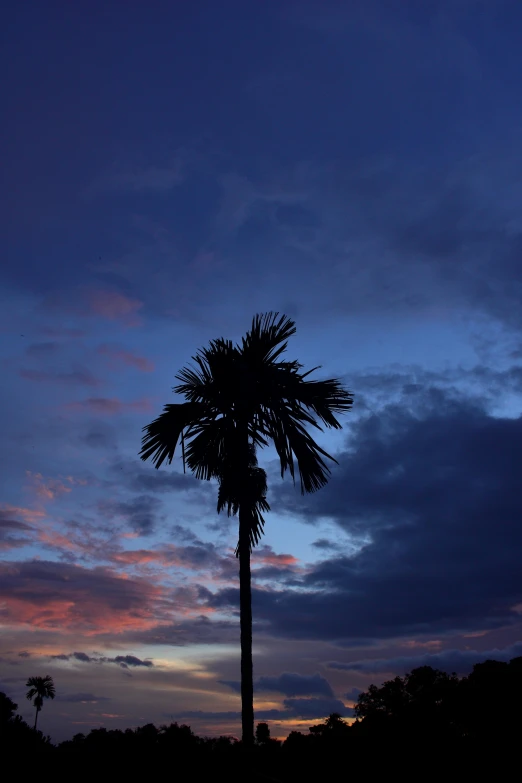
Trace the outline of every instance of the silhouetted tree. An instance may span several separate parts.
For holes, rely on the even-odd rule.
[[[442,734],[448,737],[458,733],[456,714],[456,706],[458,702],[459,679],[455,674],[451,675],[424,665],[403,676],[385,682],[379,687],[371,685],[366,692],[360,694],[355,709],[355,717],[363,719],[365,731],[378,736],[384,732],[389,736],[397,732],[405,732],[426,738]]]
[[[257,744],[263,745],[267,744],[270,740],[270,731],[269,727],[267,723],[262,722],[257,724],[255,735]]]
[[[250,552],[262,536],[264,523],[262,512],[270,510],[266,498],[266,473],[257,466],[256,449],[273,443],[279,458],[282,477],[288,469],[295,482],[295,459],[303,494],[316,491],[327,484],[329,469],[323,458],[334,460],[310,436],[306,427],[342,427],[333,413],[344,413],[351,408],[353,397],[337,379],[318,381],[306,380],[313,370],[303,373],[298,361],[278,361],[287,347],[287,341],[295,332],[295,324],[290,318],[273,313],[255,316],[250,329],[239,345],[220,337],[192,357],[197,366],[182,369],[175,377],[182,382],[173,389],[186,398],[184,403],[166,405],[162,414],[145,428],[140,455],[144,461],[151,457],[157,469],[166,459],[170,464],[180,439],[184,461],[197,478],[219,481],[218,512],[226,508],[229,515],[239,514],[239,539],[235,555],[239,558],[240,596],[242,735],[244,745],[252,746],[254,739],[251,585]]]
[[[27,680],[26,685],[29,689],[26,695],[26,698],[33,701],[33,705],[36,710],[34,728],[36,730],[39,711],[42,709],[44,699],[54,699],[55,695],[55,688],[52,676],[47,675],[43,677],[31,677]]]
[[[0,692],[0,725],[4,726],[6,724],[12,719],[15,713],[19,706],[11,700],[4,692]]]

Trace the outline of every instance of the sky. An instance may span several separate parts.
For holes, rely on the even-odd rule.
[[[205,736],[240,733],[237,520],[216,513],[216,487],[184,473],[180,458],[158,471],[138,458],[142,428],[174,400],[175,375],[200,348],[216,337],[241,338],[256,312],[279,311],[295,319],[298,330],[287,351],[322,378],[339,376],[355,396],[341,431],[318,433],[318,442],[337,458],[328,487],[306,498],[280,477],[273,449],[258,455],[270,478],[266,534],[253,556],[255,720],[268,720],[274,737],[304,729],[336,710],[349,719],[360,691],[424,664],[461,674],[489,656],[503,661],[522,654],[522,501],[519,472],[522,456],[522,284],[521,5],[515,0],[366,0],[145,2],[24,0],[8,4],[0,34],[3,83],[0,309],[0,686],[29,721],[34,713],[24,694],[28,676],[52,675],[58,696],[45,704],[38,725],[57,742],[97,727],[118,728],[177,720]]]

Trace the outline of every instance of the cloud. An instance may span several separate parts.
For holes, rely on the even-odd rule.
[[[283,709],[255,709],[255,720],[275,720],[280,721],[300,719],[317,720],[324,719],[334,712],[338,713],[343,717],[353,717],[353,708],[345,706],[343,702],[334,698],[295,698],[283,700]],[[237,711],[226,711],[218,712],[195,710],[188,710],[166,714],[165,717],[175,720],[182,719],[202,719],[214,722],[237,720],[241,718],[241,713]]]
[[[325,538],[321,538],[311,543],[313,547],[322,551],[327,550],[338,550],[341,548],[339,544],[330,540]]]
[[[436,653],[428,653],[418,656],[399,656],[386,659],[367,659],[345,663],[339,662],[332,662],[327,665],[332,669],[373,673],[403,674],[421,666],[430,666],[436,669],[450,673],[465,674],[469,673],[475,664],[488,660],[508,661],[516,657],[522,656],[522,641],[502,649],[493,649],[484,651],[470,650],[449,649]]]
[[[110,701],[111,697],[100,696],[96,696],[90,693],[77,693],[63,694],[57,693],[56,697],[58,701],[70,703],[96,704],[102,702]]]
[[[146,495],[139,495],[128,501],[100,501],[99,506],[100,511],[106,516],[113,519],[122,518],[127,521],[131,529],[140,535],[150,535],[155,529],[159,520],[164,517],[161,513],[162,505],[158,499],[152,496]]]
[[[185,546],[165,545],[153,550],[144,549],[121,551],[114,554],[111,558],[112,562],[130,565],[142,565],[150,563],[157,563],[166,567],[173,566],[195,570],[204,570],[208,572],[222,568],[224,559],[217,552],[214,546],[210,543],[200,543],[202,544]]]
[[[143,302],[137,299],[134,299],[118,291],[101,289],[91,292],[88,296],[88,301],[90,309],[93,314],[112,321],[121,321],[128,325],[136,325],[140,322],[137,316],[138,311],[143,307]]]
[[[347,646],[361,639],[389,639],[421,633],[444,634],[509,625],[517,618],[513,607],[522,601],[522,580],[517,553],[522,549],[522,529],[517,521],[522,515],[522,497],[519,490],[518,466],[522,461],[522,419],[494,418],[474,401],[428,388],[413,411],[396,403],[353,424],[345,450],[336,455],[339,461],[325,490],[302,499],[292,488],[274,486],[277,508],[293,512],[312,524],[326,517],[341,528],[346,535],[367,540],[358,552],[325,558],[296,579],[295,589],[253,588],[254,622],[267,633],[289,638],[335,640]],[[221,610],[238,606],[239,596],[236,588],[223,588],[207,598],[209,606]]]
[[[124,481],[126,486],[131,490],[139,492],[155,493],[178,492],[186,492],[197,493],[201,499],[208,501],[211,497],[213,506],[215,506],[215,487],[211,482],[199,480],[190,473],[183,473],[172,469],[156,470],[150,463],[144,463],[140,461],[130,461],[119,460],[110,466],[111,473],[117,477],[119,483]]]
[[[105,415],[112,416],[127,412],[148,412],[152,410],[151,402],[147,399],[126,402],[116,398],[108,398],[92,397],[85,400],[72,402],[67,405],[65,409],[76,412],[85,412],[100,415]]]
[[[154,666],[153,662],[149,659],[143,660],[133,655],[118,655],[114,657],[96,656],[91,656],[83,652],[74,652],[67,654],[63,653],[52,655],[52,659],[65,661],[74,660],[84,663],[95,663],[99,664],[110,663],[117,663],[121,668],[138,667],[142,667],[149,668]]]
[[[0,550],[8,550],[25,546],[31,539],[34,529],[31,525],[13,518],[7,510],[0,509]]]
[[[277,568],[287,568],[285,567],[296,565],[298,562],[297,558],[290,554],[276,554],[270,546],[264,545],[253,550],[252,565],[256,566],[259,564],[276,567]]]
[[[98,353],[106,357],[110,360],[111,365],[116,364],[121,364],[137,368],[143,372],[150,372],[154,370],[154,364],[146,358],[135,354],[122,348],[108,344],[101,344],[98,348]]]
[[[20,377],[30,381],[47,383],[48,382],[69,385],[77,385],[95,387],[100,386],[102,382],[87,370],[79,369],[68,372],[48,371],[41,371],[22,368],[19,372]]]
[[[3,603],[3,622],[8,625],[65,633],[74,631],[89,635],[104,633],[118,634],[127,631],[155,627],[166,619],[168,612],[174,608],[160,588],[140,578],[122,577],[109,569],[98,567],[90,569],[67,563],[37,560],[18,562],[0,563],[0,599]]]
[[[43,500],[53,500],[62,495],[70,493],[74,486],[84,486],[88,483],[87,479],[80,479],[70,476],[54,478],[46,478],[40,473],[34,473],[30,471],[26,471],[26,476],[29,484],[37,496]]]
[[[26,355],[31,358],[42,359],[40,358],[46,359],[56,354],[60,348],[60,344],[56,342],[41,342],[37,343],[33,343],[26,348]]]
[[[288,672],[284,672],[276,676],[262,676],[256,679],[254,687],[256,692],[266,691],[269,692],[278,692],[288,696],[302,696],[319,695],[333,698],[333,691],[328,681],[318,673],[311,675],[303,675],[296,673]],[[228,681],[220,680],[221,684],[227,685],[240,694],[241,684],[239,681]]]

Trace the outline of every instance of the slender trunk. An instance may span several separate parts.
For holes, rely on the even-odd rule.
[[[38,706],[36,709],[36,710],[34,726],[34,730],[36,730],[37,726],[37,722],[39,710]]]
[[[250,552],[249,537],[250,521],[248,509],[239,507],[239,546],[240,610],[241,658],[241,689],[242,711],[242,740],[244,745],[250,747],[254,746],[253,674],[252,643],[252,619],[251,586]]]

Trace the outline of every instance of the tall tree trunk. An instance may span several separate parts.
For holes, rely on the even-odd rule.
[[[36,730],[37,726],[37,721],[39,712],[39,708],[37,706],[36,710],[34,726],[34,730]]]
[[[249,541],[250,521],[250,516],[248,508],[239,508],[239,551],[240,605],[241,662],[241,689],[242,711],[242,741],[245,746],[252,747],[254,742],[253,676],[252,639],[251,571],[250,566],[250,545]]]

